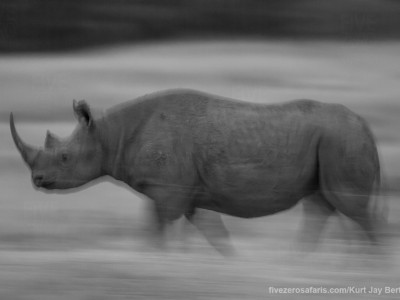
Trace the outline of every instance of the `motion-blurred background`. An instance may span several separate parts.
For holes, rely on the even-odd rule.
[[[297,38],[305,38],[376,39],[400,38],[400,8],[397,0],[267,0],[172,0],[168,1],[156,0],[131,1],[123,0],[106,1],[92,0],[77,1],[55,0],[14,0],[0,3],[1,13],[1,38],[0,49],[4,51],[43,51],[73,49],[97,45],[176,38],[222,37]]]
[[[112,1],[86,0],[2,0],[0,6],[0,299],[264,299],[277,297],[268,293],[268,286],[291,287],[398,286],[400,275],[399,235],[400,223],[399,185],[400,123],[400,2],[396,0],[176,0],[116,0]],[[151,223],[146,206],[147,201],[128,190],[110,183],[101,183],[78,193],[64,194],[46,194],[33,189],[28,171],[12,142],[8,122],[9,113],[13,110],[19,134],[29,143],[42,146],[47,128],[61,136],[69,136],[75,125],[72,109],[72,99],[86,99],[97,116],[111,106],[147,93],[170,88],[192,88],[244,100],[268,103],[304,98],[344,104],[367,119],[376,136],[384,172],[384,187],[381,198],[390,204],[388,236],[393,243],[385,247],[384,255],[369,257],[359,253],[369,246],[353,240],[359,234],[356,227],[341,217],[331,219],[318,252],[298,256],[296,242],[303,216],[301,204],[288,212],[252,221],[223,216],[239,254],[231,259],[222,259],[193,228],[189,229],[189,238],[181,242],[183,221],[171,229],[171,245],[167,252],[155,250],[147,244]],[[350,295],[324,295],[333,299],[347,297],[376,298],[374,294]],[[285,298],[308,299],[309,295],[286,295]],[[399,296],[386,294],[388,300]]]

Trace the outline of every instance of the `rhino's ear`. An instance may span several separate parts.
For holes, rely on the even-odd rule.
[[[59,139],[53,134],[49,131],[48,130],[46,134],[45,145],[45,149],[49,149],[57,147],[60,143]]]
[[[79,122],[84,124],[89,127],[93,125],[93,119],[89,106],[86,102],[85,100],[76,101],[74,98],[73,103],[73,109],[76,116]]]

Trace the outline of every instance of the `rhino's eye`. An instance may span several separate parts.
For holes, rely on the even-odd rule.
[[[61,153],[61,161],[64,163],[68,162],[69,158],[69,157],[67,153]]]

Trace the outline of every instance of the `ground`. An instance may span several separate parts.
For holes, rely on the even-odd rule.
[[[318,294],[329,299],[357,298],[370,299],[383,296],[371,294],[355,294],[351,287],[386,287],[398,288],[400,280],[400,211],[399,196],[400,108],[399,61],[400,43],[358,43],[316,42],[203,41],[151,44],[63,54],[46,55],[0,56],[0,88],[2,95],[0,114],[0,170],[0,298],[5,299],[264,299],[280,297],[286,299],[309,299],[307,294],[272,294],[270,287],[315,288],[350,287],[348,293]],[[224,216],[237,252],[230,258],[223,258],[210,247],[192,227],[190,239],[181,241],[180,222],[171,229],[169,250],[161,251],[148,246],[147,239],[149,235],[147,201],[123,187],[108,183],[98,184],[78,193],[57,194],[35,191],[30,182],[30,175],[13,145],[8,125],[8,113],[14,111],[18,131],[25,140],[42,146],[47,128],[61,136],[69,134],[74,126],[72,99],[86,99],[96,114],[113,105],[143,94],[167,88],[192,88],[244,100],[269,103],[304,98],[344,104],[367,119],[376,136],[383,166],[385,187],[380,198],[390,204],[388,235],[391,241],[379,255],[368,254],[370,246],[356,240],[358,229],[342,217],[332,218],[319,249],[311,253],[299,253],[297,241],[302,215],[301,204],[289,211],[265,218],[245,220]],[[400,291],[384,294],[386,300],[399,298]]]

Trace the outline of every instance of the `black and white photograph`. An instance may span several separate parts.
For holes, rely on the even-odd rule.
[[[0,300],[148,300],[339,299],[400,299],[400,2],[395,0],[184,0],[1,0],[0,8]]]

